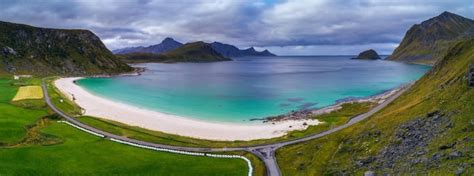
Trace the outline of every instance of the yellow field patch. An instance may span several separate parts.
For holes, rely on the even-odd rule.
[[[13,99],[12,101],[24,100],[29,99],[41,99],[43,98],[43,94],[41,86],[23,86],[21,87],[20,87],[17,93]]]

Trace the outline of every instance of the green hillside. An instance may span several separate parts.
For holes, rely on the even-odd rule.
[[[370,118],[344,130],[322,138],[299,144],[285,147],[277,151],[278,162],[284,175],[359,175],[369,171],[374,171],[378,174],[389,173],[393,175],[452,175],[456,174],[473,175],[474,154],[473,150],[474,144],[474,90],[468,86],[468,73],[470,64],[474,64],[474,40],[466,40],[453,45],[439,63],[428,73],[414,84],[412,88],[391,104]]]
[[[194,42],[192,43],[188,43],[174,50],[159,54],[147,53],[133,53],[118,55],[123,61],[130,63],[156,62],[164,63],[187,62],[205,62],[228,61],[232,59],[227,58],[220,54],[211,47],[211,45],[203,42]]]
[[[116,143],[106,139],[97,137],[74,128],[65,124],[56,121],[61,120],[49,110],[43,100],[23,100],[15,102],[11,102],[19,87],[25,85],[40,85],[40,79],[36,78],[29,79],[13,80],[9,77],[0,76],[0,175],[171,175],[207,175],[246,175],[248,171],[247,163],[240,159],[214,158],[183,155],[148,150]]]
[[[390,60],[432,65],[443,57],[446,51],[455,43],[461,40],[474,37],[474,21],[470,19],[449,12],[445,12],[437,16],[425,21],[420,24],[413,25],[407,32],[401,43],[395,50],[392,55],[387,58]]]
[[[40,28],[31,26],[0,21],[0,73],[26,74],[49,75],[79,75],[102,74],[111,74],[132,71],[131,67],[117,59],[105,46],[99,38],[93,33],[87,30],[72,30],[58,29]]]

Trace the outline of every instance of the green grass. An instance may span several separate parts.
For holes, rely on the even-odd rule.
[[[474,143],[464,139],[474,139],[474,126],[472,118],[474,114],[474,92],[472,88],[468,88],[467,84],[466,73],[470,64],[474,63],[474,40],[461,43],[449,52],[442,62],[420,80],[408,91],[388,106],[368,119],[341,131],[319,139],[285,147],[277,151],[277,160],[284,175],[338,175],[342,174],[353,175],[361,175],[366,171],[371,169],[364,167],[360,167],[355,164],[356,160],[376,155],[389,144],[396,142],[392,140],[396,128],[407,121],[425,117],[427,113],[438,110],[444,113],[454,113],[450,118],[453,123],[453,128],[432,140],[426,148],[428,151],[425,157],[430,157],[435,153],[448,153],[454,150],[440,151],[439,146],[453,142],[457,143],[455,149],[464,153],[462,158],[451,160],[442,160],[438,167],[431,168],[420,164],[418,165],[410,166],[411,172],[377,171],[378,174],[389,172],[393,174],[410,175],[453,175],[457,168],[464,163],[474,163],[472,158]],[[467,175],[474,174],[472,167],[468,167],[463,173]]]
[[[0,149],[0,175],[66,175],[165,175],[246,175],[247,169],[246,164],[243,160],[237,159],[225,159],[179,155],[136,148],[112,142],[83,132],[61,123],[51,122],[52,123],[41,131],[47,135],[53,135],[58,137],[64,139],[64,143],[55,145],[41,146],[29,146],[4,149]]]
[[[56,88],[52,83],[57,77],[52,77],[48,79],[46,79],[46,80],[48,92],[52,103],[55,104],[56,107],[60,109],[64,112],[70,115],[75,116],[79,116],[83,113],[82,112],[81,108],[71,101]]]
[[[10,102],[15,95],[18,89],[18,86],[15,86],[15,81],[9,78],[5,77],[0,77],[0,146],[13,144],[18,142],[25,138],[27,132],[25,126],[33,124],[40,118],[47,115],[47,111],[44,109],[27,109],[11,104]]]
[[[242,175],[246,175],[248,170],[247,163],[240,159],[234,159],[199,157],[160,152],[124,145],[91,135],[63,123],[56,122],[60,117],[51,113],[44,105],[45,103],[39,100],[32,101],[26,100],[11,102],[17,91],[19,86],[30,85],[40,85],[41,80],[37,78],[17,80],[12,80],[9,75],[0,77],[0,175],[118,175]],[[264,175],[264,169],[262,165],[258,165],[259,160],[254,156],[244,152],[234,152],[235,154],[246,155],[255,165],[254,175]],[[65,100],[61,107],[70,110],[67,112],[77,112],[77,108]],[[59,102],[60,94],[54,94],[55,101]]]

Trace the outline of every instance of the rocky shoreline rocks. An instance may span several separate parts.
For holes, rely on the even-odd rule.
[[[352,103],[357,103],[372,102],[378,104],[382,103],[390,97],[408,85],[404,85],[397,88],[389,90],[373,96],[364,98],[360,98],[350,97],[342,99],[336,101],[336,104],[316,109],[305,109],[292,111],[286,114],[258,119],[252,119],[249,121],[256,121],[260,120],[264,123],[272,123],[285,121],[292,120],[304,120],[309,119],[315,116],[332,112],[341,109],[343,104]]]

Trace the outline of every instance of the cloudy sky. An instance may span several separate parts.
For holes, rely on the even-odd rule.
[[[474,2],[470,0],[247,0],[103,0],[0,0],[0,20],[27,24],[44,27],[63,28],[78,28],[91,30],[101,38],[109,49],[114,49],[132,46],[157,44],[165,37],[172,37],[181,42],[187,42],[201,40],[209,42],[216,41],[233,44],[243,48],[255,45],[258,49],[267,48],[273,52],[282,55],[323,55],[356,54],[365,49],[373,48],[383,54],[390,54],[400,41],[410,26],[437,15],[446,10],[469,18],[474,19]]]

